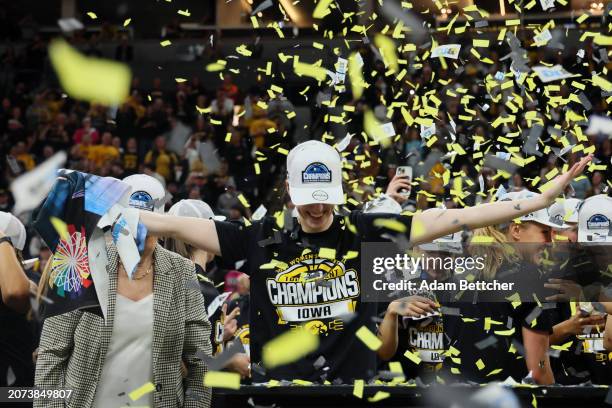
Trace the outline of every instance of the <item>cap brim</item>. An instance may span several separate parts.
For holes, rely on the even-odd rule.
[[[583,230],[578,230],[578,243],[582,245],[606,245],[612,243],[612,238],[608,235],[597,235],[598,240],[589,240],[588,237],[595,234],[590,234]]]
[[[330,204],[337,205],[344,204],[344,194],[341,187],[329,187],[325,188],[315,187],[317,188],[290,187],[290,193],[291,201],[296,205],[319,204]]]
[[[537,223],[550,227],[554,229],[564,230],[570,228],[570,226],[564,223],[562,224],[558,224],[548,221],[539,220],[535,219],[531,219],[529,220],[525,220],[522,222],[526,222],[528,221]]]

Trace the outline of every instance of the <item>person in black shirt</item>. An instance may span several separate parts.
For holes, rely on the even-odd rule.
[[[0,212],[0,353],[0,387],[10,386],[32,387],[34,382],[34,365],[32,359],[32,353],[35,347],[32,328],[25,315],[30,309],[29,297],[30,293],[30,282],[21,264],[21,251],[24,247],[26,235],[25,228],[17,218],[8,213]],[[8,384],[7,373],[10,366],[15,376],[14,383]]]
[[[226,317],[224,303],[230,293],[220,294],[212,281],[205,276],[205,267],[215,258],[212,254],[189,245],[173,238],[167,238],[164,243],[165,248],[193,261],[195,265],[199,284],[199,289],[202,293],[209,318],[212,328],[210,337],[214,355],[221,352],[223,348],[223,324]],[[211,208],[203,201],[187,199],[180,201],[172,206],[168,213],[177,216],[205,219],[224,219],[221,217],[215,216]],[[249,360],[237,356],[228,363],[226,369],[247,375],[249,371],[248,366]]]
[[[338,380],[347,381],[371,377],[376,367],[376,356],[354,334],[363,326],[375,332],[376,303],[361,302],[361,275],[370,272],[361,270],[361,244],[367,242],[386,241],[385,234],[405,234],[412,244],[420,244],[457,231],[510,221],[514,218],[548,206],[573,178],[579,175],[590,160],[588,156],[556,179],[545,193],[533,199],[492,203],[470,208],[442,210],[433,209],[410,216],[391,214],[365,214],[359,211],[350,212],[345,216],[334,214],[334,206],[344,204],[342,184],[342,161],[338,151],[323,142],[311,140],[293,147],[287,158],[288,178],[287,183],[288,191],[298,215],[297,220],[288,218],[287,224],[269,216],[245,227],[226,222],[167,216],[142,212],[141,219],[150,232],[162,236],[171,236],[222,257],[222,262],[229,265],[246,260],[246,271],[251,277],[250,328],[251,360],[253,364],[261,362],[263,345],[286,331],[305,329],[319,335],[319,349],[298,361],[259,373],[253,372],[253,380],[277,379]],[[323,357],[324,365],[313,364]]]
[[[511,303],[506,296],[500,297],[488,292],[463,294],[460,303],[461,318],[457,321],[459,328],[451,342],[452,349],[448,348],[451,358],[447,359],[451,374],[461,379],[479,382],[502,381],[509,377],[519,382],[530,373],[536,384],[553,384],[554,378],[548,354],[549,340],[554,322],[550,308],[546,305],[534,303],[532,293],[543,285],[538,267],[545,244],[550,242],[552,223],[547,209],[542,209],[525,215],[507,224],[475,230],[474,237],[490,236],[495,242],[491,245],[472,244],[470,250],[473,256],[482,256],[487,265],[479,274],[487,280],[497,280],[514,284],[514,295],[520,296]],[[508,193],[500,201],[539,196],[528,191]]]

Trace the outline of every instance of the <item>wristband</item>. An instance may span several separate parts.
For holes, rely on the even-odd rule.
[[[2,237],[0,237],[0,245],[5,242],[9,243],[13,248],[14,246],[10,237],[6,236]]]

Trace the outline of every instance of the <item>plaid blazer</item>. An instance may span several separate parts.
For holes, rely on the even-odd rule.
[[[203,386],[203,378],[208,368],[196,354],[202,352],[206,355],[211,356],[210,326],[192,262],[157,245],[154,254],[154,315],[152,351],[153,355],[153,382],[156,387],[153,398],[155,407],[165,407],[208,408],[211,402],[211,389]],[[75,311],[48,318],[44,322],[40,343],[35,379],[35,386],[71,389],[73,394],[66,400],[34,401],[34,407],[66,407],[83,408],[92,406],[97,386],[112,333],[116,301],[118,255],[114,245],[108,245],[109,299],[107,321],[94,313]],[[188,367],[188,376],[184,380],[181,374],[181,359]]]

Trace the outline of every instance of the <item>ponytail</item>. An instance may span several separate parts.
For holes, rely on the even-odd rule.
[[[481,273],[484,280],[490,280],[494,279],[499,268],[504,262],[517,260],[517,255],[513,248],[509,244],[509,242],[504,232],[495,226],[482,227],[473,231],[472,241],[477,237],[488,237],[493,239],[493,242],[471,242],[469,248],[470,254],[474,257],[480,257],[484,258],[485,267]]]

